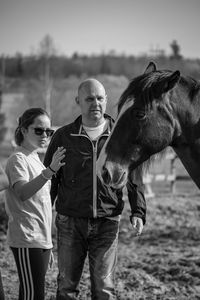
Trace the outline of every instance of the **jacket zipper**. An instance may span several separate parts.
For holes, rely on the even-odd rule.
[[[97,216],[97,180],[96,169],[97,153],[97,149],[98,141],[96,141],[95,146],[92,141],[93,149],[93,217],[96,218]]]
[[[92,144],[93,148],[93,217],[96,218],[97,218],[97,173],[96,171],[97,153],[99,139],[100,139],[104,136],[108,137],[110,135],[106,134],[102,134],[96,141],[95,146],[91,140],[90,140]]]
[[[102,134],[96,141],[95,146],[94,144],[90,138],[86,135],[82,134],[71,134],[71,136],[80,136],[84,137],[88,139],[92,145],[93,153],[93,218],[97,218],[97,183],[96,166],[97,156],[98,142],[100,138],[104,136],[108,137],[110,135],[108,134]]]

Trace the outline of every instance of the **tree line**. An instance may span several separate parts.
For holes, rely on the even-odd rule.
[[[175,69],[180,69],[185,73],[189,73],[195,77],[199,77],[200,70],[199,66],[200,64],[200,60],[192,60],[176,59],[165,56],[159,56],[155,57],[149,56],[142,56],[138,57],[132,56],[118,56],[109,54],[105,55],[92,55],[94,56],[78,55],[76,52],[72,57],[56,56],[52,56],[47,59],[41,56],[22,56],[20,53],[13,57],[0,57],[0,64],[1,68],[0,70],[1,76],[8,78],[26,78],[44,79],[47,67],[49,74],[52,78],[66,78],[72,75],[79,77],[84,74],[88,76],[95,76],[99,74],[103,74],[119,76],[126,76],[127,78],[131,78],[139,74],[146,64],[151,60],[155,60],[160,68]]]
[[[109,96],[108,111],[112,116],[116,116],[116,104],[120,95],[126,87],[129,81],[142,73],[150,61],[155,61],[159,69],[179,70],[182,75],[188,75],[198,80],[200,79],[200,59],[187,59],[182,56],[181,52],[181,48],[176,40],[172,41],[170,45],[171,49],[171,54],[167,56],[163,50],[157,50],[149,55],[133,56],[135,55],[117,55],[115,51],[104,53],[97,55],[84,55],[76,52],[70,57],[58,54],[52,38],[47,34],[40,43],[38,53],[26,55],[17,52],[14,56],[0,55],[0,110],[1,113],[1,93],[22,93],[24,96],[24,107],[19,107],[20,111],[15,113],[18,115],[22,109],[34,106],[41,106],[51,113],[54,126],[59,126],[71,121],[79,112],[74,100],[76,91],[80,81],[88,77],[95,77],[101,81],[105,86]],[[0,113],[0,138],[5,132],[4,122],[5,118],[3,114]]]
[[[163,50],[157,50],[151,55],[133,56],[135,55],[117,55],[115,51],[113,50],[106,54],[104,53],[97,55],[83,55],[76,52],[70,57],[58,54],[56,48],[55,44],[51,36],[47,34],[41,41],[39,45],[39,48],[36,54],[24,55],[18,52],[13,56],[0,55],[0,75],[4,78],[20,78],[28,79],[32,78],[40,80],[46,78],[66,78],[73,75],[79,77],[83,75],[90,76],[95,76],[99,74],[103,74],[119,76],[124,76],[129,79],[136,76],[141,73],[144,67],[151,60],[155,60],[160,68],[173,69],[177,69],[196,78],[199,78],[200,70],[199,66],[200,64],[200,59],[192,60],[184,59],[181,53],[181,48],[177,41],[173,40],[170,45],[171,50],[171,54],[167,56]]]

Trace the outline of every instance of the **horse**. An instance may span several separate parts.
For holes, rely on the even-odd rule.
[[[196,80],[188,76],[182,76],[179,70],[174,71],[168,70],[157,70],[157,66],[154,62],[150,62],[143,74],[136,77],[131,81],[121,96],[118,103],[118,115],[112,131],[100,154],[97,164],[97,175],[105,184],[117,189],[126,185],[130,173],[151,162],[151,159],[171,146],[179,158],[192,179],[200,189],[200,83]]]

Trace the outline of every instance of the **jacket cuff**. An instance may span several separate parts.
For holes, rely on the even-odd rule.
[[[146,223],[146,216],[143,215],[139,213],[135,213],[131,214],[129,218],[130,218],[131,225],[132,223],[132,218],[135,217],[141,218],[143,222],[143,225],[147,224]]]

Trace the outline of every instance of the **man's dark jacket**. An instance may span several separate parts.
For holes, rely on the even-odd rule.
[[[63,146],[66,150],[66,154],[64,160],[65,164],[52,179],[51,196],[53,205],[56,198],[56,209],[59,214],[75,217],[97,218],[98,217],[110,217],[120,215],[124,207],[124,203],[122,190],[115,190],[103,184],[96,175],[96,161],[101,150],[105,142],[109,135],[114,122],[110,116],[105,115],[105,118],[108,119],[108,127],[96,142],[92,141],[83,129],[82,122],[82,117],[80,116],[72,123],[59,128],[54,134],[48,147],[45,157],[44,163],[46,167],[50,165],[53,155],[57,148]],[[131,208],[132,216],[137,216],[143,219],[145,224],[146,206],[144,195],[144,186],[141,179],[137,182],[130,182],[127,184],[128,196]]]

